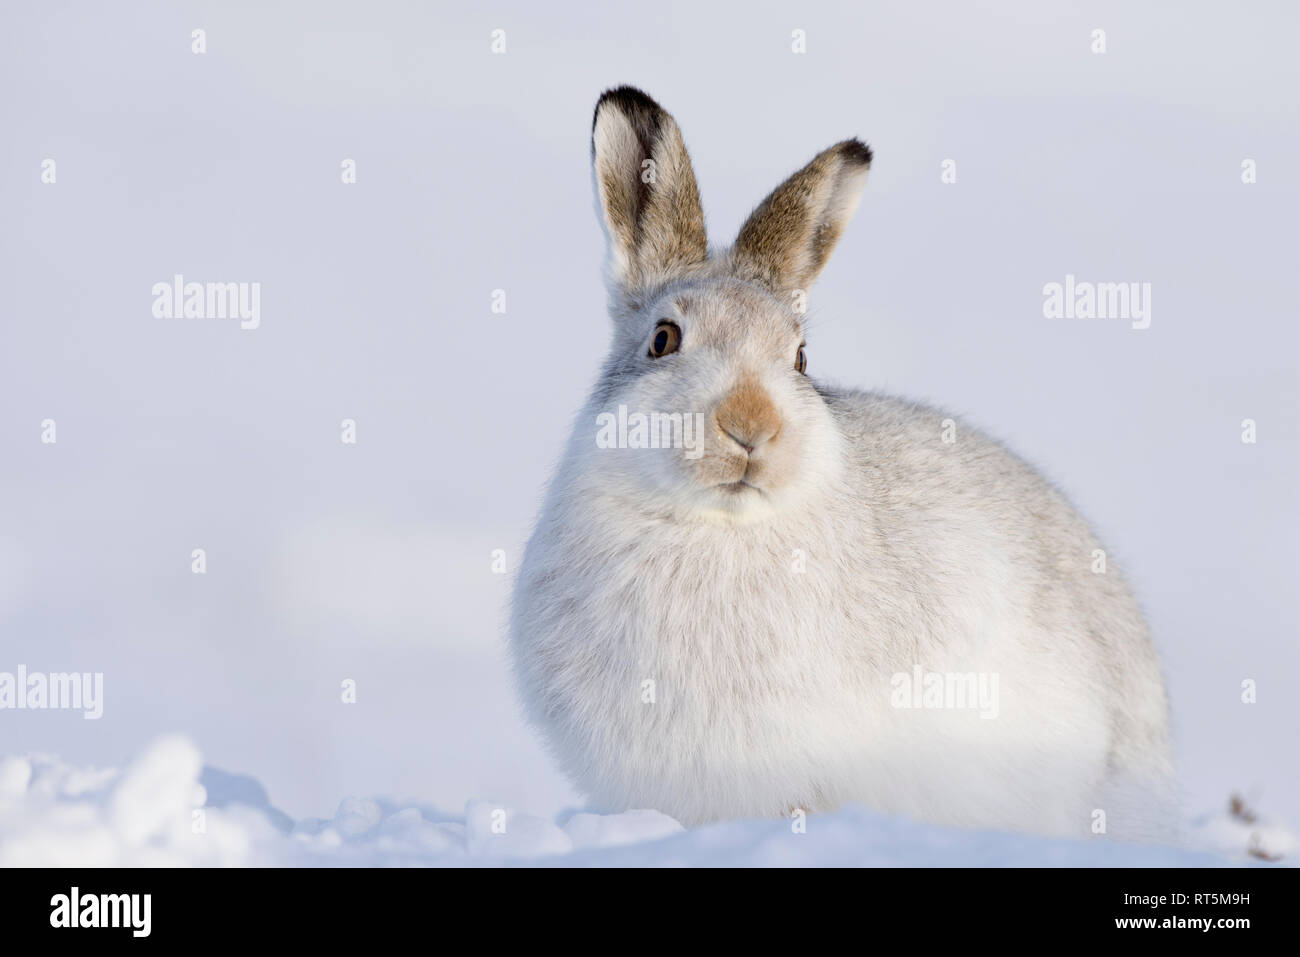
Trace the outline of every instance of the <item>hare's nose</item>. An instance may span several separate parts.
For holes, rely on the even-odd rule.
[[[714,412],[714,418],[718,429],[748,453],[776,437],[781,427],[781,420],[775,406],[764,389],[754,379],[746,378],[740,381],[723,399]]]

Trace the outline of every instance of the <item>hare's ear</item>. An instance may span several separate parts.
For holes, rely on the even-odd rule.
[[[872,158],[871,150],[859,140],[850,139],[828,148],[779,186],[757,207],[741,229],[732,251],[737,272],[764,283],[777,293],[807,288],[822,270],[843,229],[856,209]]]
[[[693,170],[677,124],[653,99],[631,87],[624,86],[604,93],[597,104],[593,123],[592,146],[596,191],[609,242],[610,279],[617,292],[631,296],[707,259],[707,245],[703,213]]]

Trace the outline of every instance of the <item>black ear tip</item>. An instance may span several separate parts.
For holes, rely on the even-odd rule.
[[[593,117],[593,129],[603,107],[610,106],[630,115],[663,113],[662,108],[655,100],[638,88],[628,85],[623,85],[604,91],[597,102]]]
[[[860,165],[869,166],[873,158],[873,152],[867,144],[855,137],[839,144],[839,149],[846,159]]]

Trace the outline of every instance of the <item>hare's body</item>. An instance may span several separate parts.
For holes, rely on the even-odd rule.
[[[1095,538],[1067,502],[1020,461],[989,440],[958,426],[953,443],[943,443],[943,414],[883,397],[857,393],[827,397],[850,452],[844,483],[777,520],[748,525],[679,522],[646,514],[630,522],[625,502],[604,497],[581,468],[561,471],[522,570],[516,609],[516,660],[528,702],[568,774],[603,807],[656,807],[687,823],[727,817],[780,815],[794,808],[822,811],[847,801],[957,824],[1083,833],[1112,798],[1111,780],[1165,774],[1165,711],[1159,671],[1140,612],[1116,571],[1093,572]],[[912,681],[918,665],[925,674],[997,676],[996,715],[973,699],[966,708],[898,708],[899,674]],[[591,444],[592,429],[580,426],[574,442]]]
[[[1088,833],[1099,808],[1115,818],[1112,830],[1141,830],[1130,789],[1164,785],[1169,773],[1165,698],[1157,661],[1138,607],[1112,564],[1098,571],[1095,537],[1064,498],[1004,448],[931,409],[878,395],[817,388],[782,358],[803,333],[786,311],[782,288],[809,280],[776,249],[761,206],[733,251],[694,258],[647,279],[644,245],[619,259],[618,218],[602,168],[604,134],[598,109],[596,159],[614,249],[616,335],[610,361],[576,427],[520,571],[512,618],[512,648],[524,702],[568,774],[603,808],[656,807],[686,823],[829,809],[847,801],[959,825],[1009,827],[1052,833]],[[666,412],[700,410],[709,425],[696,457],[677,449],[605,448],[597,439],[599,417],[620,407]],[[643,135],[632,139],[665,168],[674,164],[672,118],[637,116],[642,100],[614,102]],[[643,203],[637,235],[654,237],[654,194]],[[672,354],[660,356],[664,324],[677,329]],[[830,210],[847,208],[830,185],[823,196]],[[824,237],[823,208],[804,235]],[[649,360],[639,351],[653,330]]]

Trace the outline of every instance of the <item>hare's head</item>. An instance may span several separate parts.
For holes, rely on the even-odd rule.
[[[644,501],[648,508],[736,521],[761,517],[832,479],[840,466],[839,435],[824,400],[807,376],[808,354],[803,325],[806,290],[820,272],[858,202],[872,156],[868,147],[853,139],[828,148],[774,190],[751,214],[731,248],[709,250],[696,180],[680,131],[672,117],[641,91],[624,87],[605,93],[597,103],[593,129],[593,166],[598,205],[608,237],[608,279],[614,336],[595,400],[604,432],[597,445],[619,447],[588,462],[601,472],[604,487]]]

